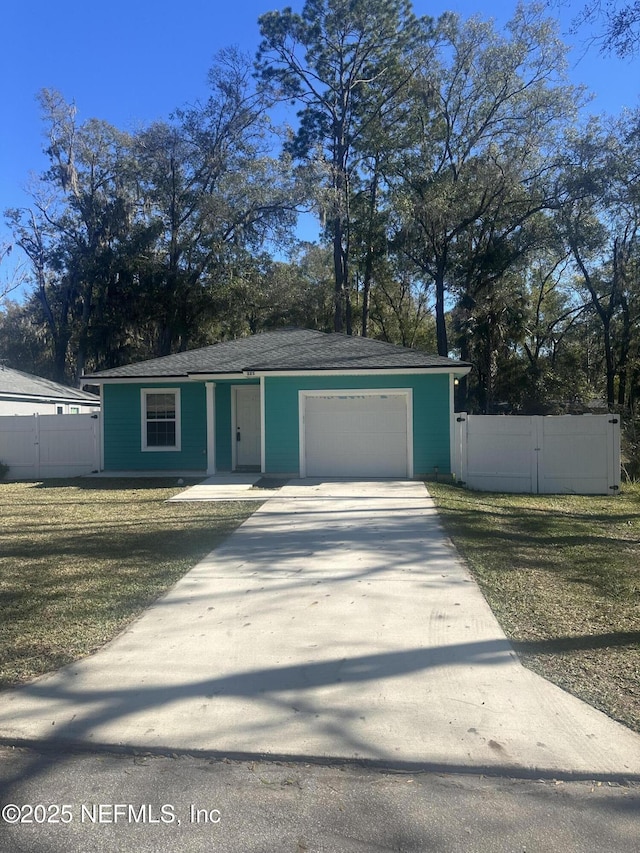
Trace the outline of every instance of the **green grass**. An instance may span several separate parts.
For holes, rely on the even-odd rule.
[[[640,733],[640,485],[626,485],[618,497],[509,495],[472,492],[454,486],[431,483],[426,484],[438,507],[443,524],[480,585],[492,609],[525,665]]]
[[[17,684],[90,653],[118,634],[125,626],[259,507],[259,502],[166,503],[168,498],[186,488],[175,486],[175,480],[146,480],[75,479],[28,483],[0,483],[0,687]]]

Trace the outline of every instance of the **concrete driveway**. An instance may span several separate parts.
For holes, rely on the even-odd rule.
[[[264,756],[316,759],[367,759],[405,768],[492,769],[500,772],[640,777],[640,737],[524,668],[518,662],[488,606],[440,528],[434,507],[422,484],[409,482],[339,482],[291,481],[119,637],[95,655],[18,689],[0,694],[0,735],[2,739],[209,752],[237,757]]]

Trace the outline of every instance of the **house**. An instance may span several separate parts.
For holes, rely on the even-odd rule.
[[[91,374],[83,379],[102,388],[104,471],[175,471],[212,475],[219,472],[256,471],[275,476],[335,476],[416,477],[451,471],[454,380],[470,371],[469,364],[371,339],[300,329],[282,329]]]
[[[0,415],[67,414],[92,413],[100,411],[100,400],[96,395],[60,384],[46,379],[4,366],[0,363]]]

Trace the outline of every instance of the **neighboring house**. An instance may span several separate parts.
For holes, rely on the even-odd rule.
[[[73,388],[33,375],[9,368],[0,364],[0,415],[67,414],[92,413],[100,411],[100,399],[96,395]]]
[[[470,364],[370,339],[301,329],[283,329],[92,374],[83,378],[102,387],[104,471],[191,471],[211,475],[218,472],[255,470],[271,475],[416,477],[451,471],[454,379],[470,371]]]

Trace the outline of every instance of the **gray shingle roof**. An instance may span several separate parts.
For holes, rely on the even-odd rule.
[[[29,397],[35,397],[43,399],[61,399],[72,401],[92,402],[96,404],[100,402],[97,396],[81,390],[63,385],[41,377],[0,365],[0,394],[15,396],[21,395]]]
[[[94,373],[84,378],[133,378],[176,377],[201,374],[236,374],[245,371],[285,371],[364,370],[415,368],[426,369],[443,368],[461,369],[469,366],[462,362],[372,339],[303,329],[283,329],[225,342],[202,348]]]

